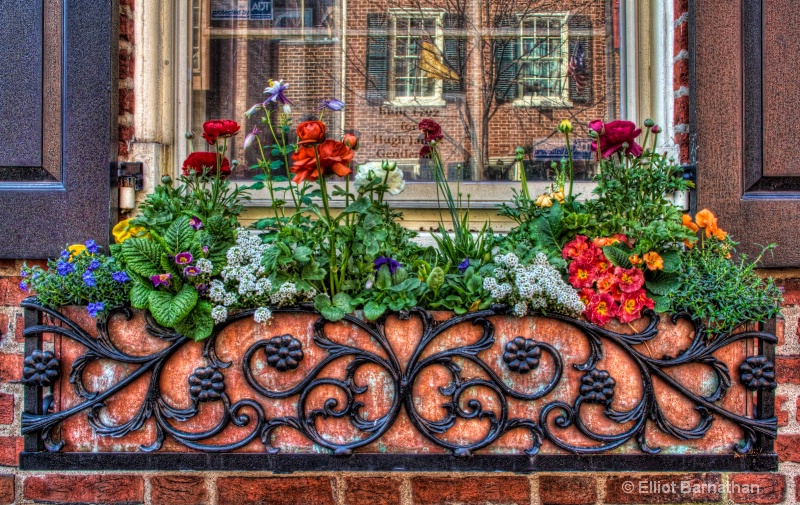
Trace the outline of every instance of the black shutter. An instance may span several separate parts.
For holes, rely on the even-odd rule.
[[[104,245],[109,242],[112,207],[111,164],[117,157],[118,5],[118,1],[74,0],[56,3],[18,0],[2,2],[0,18],[0,67],[4,70],[0,83],[0,216],[0,258],[35,258],[54,257],[65,245],[93,239]]]
[[[517,17],[512,15],[503,15],[496,20],[496,26],[498,33],[493,42],[494,46],[494,63],[497,76],[496,81],[495,94],[498,101],[505,101],[512,100],[518,97],[519,53],[519,35],[517,31],[519,24]]]
[[[389,55],[388,16],[384,13],[372,13],[367,15],[367,68],[366,97],[369,105],[382,105],[388,98],[387,92],[389,68]]]
[[[443,59],[445,64],[459,76],[459,80],[445,79],[443,83],[443,96],[446,101],[458,101],[463,99],[463,93],[462,82],[465,78],[466,58],[466,35],[465,30],[466,24],[464,16],[460,14],[445,13],[443,21],[444,37],[444,42]]]
[[[585,68],[582,79],[584,80],[583,84],[579,86],[575,76],[568,76],[569,90],[569,97],[572,102],[578,104],[586,104],[591,103],[593,91],[592,74],[592,26],[591,17],[584,15],[574,15],[569,18],[568,25],[569,48],[568,61],[573,58],[577,58],[579,51],[583,51],[584,55]]]

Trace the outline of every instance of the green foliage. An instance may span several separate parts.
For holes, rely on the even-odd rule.
[[[427,304],[431,308],[436,309],[451,310],[457,314],[463,314],[469,311],[486,309],[493,303],[488,291],[483,288],[484,276],[488,270],[492,269],[494,265],[488,265],[478,271],[472,266],[468,267],[463,273],[459,272],[445,275],[445,281],[435,297],[431,297]]]
[[[364,291],[354,302],[364,306],[364,316],[369,320],[376,320],[388,310],[394,311],[407,310],[417,306],[421,298],[429,288],[415,276],[410,276],[405,268],[399,267],[392,274],[388,266],[384,264],[378,270],[376,280],[371,288]]]
[[[73,255],[66,248],[59,259],[48,261],[46,270],[38,266],[28,267],[27,263],[22,269],[23,279],[19,287],[35,294],[41,303],[49,307],[56,307],[68,305],[84,305],[102,303],[104,307],[99,312],[127,303],[131,283],[123,268],[114,258],[90,252],[87,248]]]
[[[697,247],[684,253],[682,266],[679,273],[678,286],[670,294],[672,309],[678,311],[686,311],[694,317],[706,321],[709,329],[713,333],[728,333],[744,323],[762,321],[777,316],[782,299],[780,291],[771,278],[765,280],[760,277],[755,269],[763,254],[774,246],[765,247],[757,259],[751,262],[743,254],[737,263],[728,257],[733,244],[729,241],[718,244],[709,244],[704,247]]]

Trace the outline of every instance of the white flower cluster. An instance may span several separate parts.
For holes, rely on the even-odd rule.
[[[393,168],[388,170],[383,167],[383,163],[379,162],[367,162],[357,168],[354,184],[357,191],[362,189],[361,188],[366,186],[372,181],[377,178],[385,182],[388,194],[396,195],[402,192],[405,187],[405,182],[403,172],[394,164]]]
[[[298,292],[293,283],[285,283],[274,290],[265,268],[261,264],[262,258],[270,246],[262,243],[260,237],[243,229],[237,230],[236,244],[227,251],[227,266],[220,273],[222,280],[216,279],[211,281],[207,297],[216,304],[212,310],[212,316],[217,323],[225,321],[230,308],[259,307],[254,316],[256,322],[266,323],[271,319],[272,315],[267,305],[283,306],[313,299],[317,292]],[[198,266],[202,271],[205,265],[201,267],[199,259]]]
[[[558,270],[550,264],[544,254],[538,253],[531,264],[521,264],[518,257],[512,253],[495,256],[494,261],[498,266],[490,277],[485,278],[483,286],[497,302],[513,304],[513,313],[519,317],[534,311],[549,310],[572,315],[579,315],[585,308],[576,290],[563,280]]]

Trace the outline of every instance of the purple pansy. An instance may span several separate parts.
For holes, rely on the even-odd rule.
[[[116,271],[118,272],[113,272],[111,276],[113,280],[119,283],[124,283],[129,281],[130,279],[128,275],[125,271]]]
[[[200,274],[200,271],[198,267],[190,265],[185,268],[183,272],[184,276],[189,277],[194,277]]]
[[[151,276],[150,278],[155,288],[156,287],[162,286],[169,287],[170,283],[170,279],[172,278],[171,274],[167,273],[163,273],[165,274],[160,274]]]
[[[63,260],[59,260],[57,264],[57,271],[58,275],[63,277],[70,273],[74,270],[74,265],[71,263]]]
[[[264,94],[268,95],[264,103],[265,105],[269,102],[276,102],[282,105],[293,105],[293,103],[286,97],[284,93],[288,88],[290,84],[283,84],[283,80],[275,81],[271,80],[268,87],[265,87]]]
[[[460,264],[459,262],[458,268],[459,272],[463,273],[470,266],[470,262],[469,258],[465,258]]]
[[[194,230],[198,230],[203,229],[204,226],[201,220],[197,216],[193,216],[190,220],[190,224],[191,226]]]
[[[395,273],[393,272],[402,265],[397,261],[388,257],[381,256],[374,260],[374,266],[376,270],[379,270],[382,265],[387,265],[391,274]]]
[[[105,307],[103,302],[98,302],[94,303],[89,303],[87,307],[87,311],[91,317],[97,317],[98,314],[103,311]]]
[[[187,251],[188,252],[181,252],[175,256],[175,263],[179,265],[188,265],[193,261],[193,257],[191,253]]]
[[[99,246],[96,244],[94,240],[87,240],[89,241],[85,242],[85,246],[88,252],[92,254],[96,254],[99,250]]]
[[[320,105],[317,110],[321,110],[325,108],[329,109],[333,111],[340,111],[345,107],[345,103],[342,101],[334,98],[329,100],[327,99],[320,99]]]
[[[92,272],[90,271],[86,271],[82,276],[83,281],[86,286],[91,287],[95,287],[96,285],[95,279]]]

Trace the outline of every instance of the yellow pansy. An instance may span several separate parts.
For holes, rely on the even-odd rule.
[[[141,227],[131,227],[130,224],[131,219],[126,219],[115,225],[112,231],[116,243],[121,243],[130,238],[137,237],[144,234],[145,229]]]

